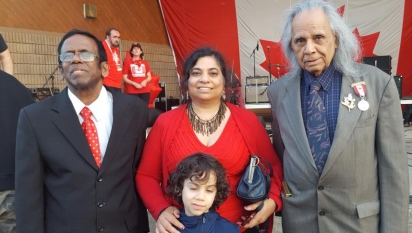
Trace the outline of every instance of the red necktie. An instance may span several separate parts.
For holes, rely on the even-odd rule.
[[[82,128],[84,133],[85,133],[86,138],[89,145],[95,161],[98,167],[100,168],[101,162],[101,156],[99,143],[98,134],[96,127],[93,121],[90,117],[91,117],[92,113],[88,108],[89,107],[84,107],[80,113],[84,120],[82,124]]]

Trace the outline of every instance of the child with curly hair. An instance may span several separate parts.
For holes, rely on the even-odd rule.
[[[180,232],[189,233],[197,233],[202,232],[209,233],[220,232],[231,233],[240,232],[239,227],[219,215],[215,209],[225,201],[229,194],[229,185],[226,176],[226,172],[222,165],[213,157],[209,155],[201,153],[197,153],[187,157],[180,162],[176,169],[169,177],[169,187],[168,194],[184,207],[180,211],[180,216],[179,220],[183,223],[184,229]]]

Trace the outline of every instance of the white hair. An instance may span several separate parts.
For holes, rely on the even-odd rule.
[[[309,0],[307,1],[303,1],[295,5],[289,10],[286,12],[284,20],[284,33],[281,42],[282,48],[290,66],[290,72],[296,75],[300,74],[302,68],[300,67],[291,47],[292,31],[292,22],[295,16],[303,12],[307,12],[315,10],[322,10],[329,20],[331,29],[336,37],[337,43],[337,48],[332,62],[335,68],[343,74],[351,75],[352,76],[356,74],[356,70],[354,64],[361,56],[361,52],[359,42],[356,36],[353,34],[348,26],[330,3],[320,0]]]

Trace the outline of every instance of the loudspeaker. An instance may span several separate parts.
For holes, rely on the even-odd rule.
[[[160,82],[159,85],[160,88],[162,88],[162,90],[159,94],[157,98],[155,100],[155,108],[156,108],[162,111],[162,112],[166,112],[167,111],[166,104],[166,92],[165,94],[166,84],[164,82]]]
[[[362,59],[362,63],[367,64],[374,66],[391,75],[391,68],[392,70],[391,63],[391,56],[387,55],[385,56],[381,56],[367,57],[363,57]]]
[[[171,110],[172,106],[179,106],[180,104],[180,100],[172,97],[171,95],[166,101],[166,109],[167,111]]]
[[[403,80],[402,76],[393,76],[396,85],[399,93],[399,98],[402,99],[402,78]]]
[[[156,108],[149,108],[148,125],[147,127],[152,127],[158,117],[162,112],[162,111]]]
[[[245,102],[248,103],[267,103],[269,102],[267,94],[267,91],[268,85],[248,85],[246,86],[245,97]]]
[[[269,77],[267,76],[258,76],[252,77],[254,76],[250,76],[246,77],[246,85],[268,85],[269,83]]]
[[[52,96],[60,93],[60,92],[59,88],[53,88],[55,89],[50,88],[46,88],[42,87],[43,88],[28,88],[28,89],[32,96],[34,100],[35,101],[37,102],[48,98]]]

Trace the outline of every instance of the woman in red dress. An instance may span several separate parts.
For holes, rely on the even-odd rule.
[[[180,206],[164,193],[168,177],[182,159],[194,153],[200,152],[212,155],[223,165],[226,170],[230,186],[230,194],[228,199],[216,210],[221,216],[236,224],[240,224],[242,220],[253,213],[261,202],[250,205],[245,204],[236,195],[237,184],[249,162],[251,154],[256,154],[267,160],[272,166],[274,170],[274,175],[271,179],[271,188],[269,198],[264,201],[263,209],[256,213],[249,223],[242,226],[241,231],[254,232],[249,229],[263,222],[269,218],[269,226],[268,232],[272,232],[273,213],[280,210],[282,206],[280,194],[281,183],[283,174],[281,163],[271,144],[269,137],[262,125],[254,113],[224,101],[224,89],[227,81],[225,61],[219,52],[209,48],[202,48],[193,52],[185,62],[183,69],[183,80],[182,84],[188,91],[189,103],[160,115],[149,133],[136,177],[136,185],[144,203],[156,221],[156,232],[177,232],[184,227],[178,220]]]

